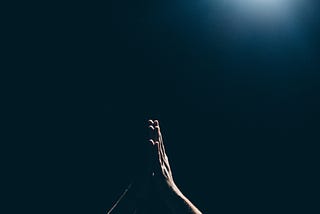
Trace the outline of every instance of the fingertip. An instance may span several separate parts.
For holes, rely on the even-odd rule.
[[[156,129],[151,125],[149,125],[148,128],[152,130],[152,131]]]
[[[149,125],[153,125],[154,124],[153,120],[149,119],[148,122]]]
[[[147,140],[154,146],[159,144],[159,142],[157,141],[155,141],[151,139]]]
[[[147,140],[153,145],[155,145],[155,142],[151,139]]]
[[[158,120],[154,120],[154,124],[155,126],[159,126],[159,121]]]
[[[160,126],[155,126],[154,128],[156,131],[160,131]]]

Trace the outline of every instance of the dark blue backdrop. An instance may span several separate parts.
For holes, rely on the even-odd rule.
[[[20,207],[29,208],[35,212],[74,212],[93,213],[106,212],[135,175],[143,170],[146,150],[146,121],[150,118],[159,119],[176,181],[186,195],[205,213],[230,213],[235,212],[258,213],[282,212],[307,209],[313,198],[304,199],[303,195],[310,195],[311,182],[314,178],[315,146],[319,141],[320,102],[319,17],[316,2],[300,11],[292,28],[287,28],[283,25],[265,28],[229,14],[227,9],[215,1],[210,9],[207,1],[115,1],[110,3],[78,3],[71,4],[34,5],[35,12],[24,12],[21,19],[14,20],[18,25],[12,54],[19,57],[14,64],[25,73],[14,77],[14,83],[19,86],[10,88],[13,116],[8,124],[18,130],[19,146],[11,148],[18,158],[12,160],[9,167],[14,174],[15,187],[24,193],[15,194],[25,201]],[[36,196],[34,201],[25,200],[31,195]]]

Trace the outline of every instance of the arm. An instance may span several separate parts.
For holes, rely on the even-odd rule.
[[[171,169],[168,158],[166,154],[161,133],[160,130],[159,123],[156,119],[155,121],[149,120],[150,141],[151,149],[149,160],[150,164],[146,172],[137,178],[136,182],[132,183],[128,187],[107,213],[107,214],[130,213],[143,210],[148,203],[146,203],[148,198],[152,200],[153,197],[149,198],[150,194],[149,189],[151,184],[156,191],[155,193],[160,196],[160,200],[165,203],[172,213],[183,214],[202,214],[191,201],[182,193],[174,182]],[[160,205],[161,203],[156,202],[155,209]]]
[[[153,148],[153,153],[155,158],[154,163],[154,170],[153,177],[158,190],[164,200],[173,213],[177,213],[181,214],[185,213],[192,214],[201,214],[198,208],[194,205],[192,203],[179,189],[175,183],[173,179],[172,173],[167,155],[166,154],[161,133],[159,123],[157,120],[153,121],[149,119],[149,129],[151,133],[151,137],[150,141]]]
[[[146,176],[147,174],[151,175],[151,173],[143,173],[138,175],[137,175],[133,180],[118,198],[118,200],[113,203],[113,205],[107,213],[108,214],[112,214],[137,213],[144,212],[145,203],[146,203],[150,193],[151,177],[152,176]]]
[[[179,213],[197,214],[201,214],[200,210],[184,195],[183,194],[176,185],[172,185],[174,186],[168,186],[167,191],[166,193],[163,193],[164,199],[169,207],[173,213]]]

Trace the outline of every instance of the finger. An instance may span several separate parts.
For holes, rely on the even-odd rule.
[[[157,120],[152,121],[154,122],[154,126],[159,126],[159,121]]]
[[[149,139],[149,141],[152,145],[153,147],[156,143],[153,141],[155,140]]]
[[[154,124],[153,120],[149,119],[151,120],[148,120],[148,125],[154,125]]]
[[[163,158],[161,157],[163,157],[160,146],[159,142],[156,142],[157,145],[158,155],[159,162],[162,166],[163,162]]]
[[[149,138],[154,139],[155,139],[155,135],[154,131],[155,133],[155,128],[151,125],[149,126],[148,127],[148,132]]]
[[[155,135],[156,139],[160,139],[161,134],[160,127],[158,126],[154,126],[154,128],[156,136]]]
[[[160,126],[156,126],[154,127],[155,131],[155,136],[156,134],[155,139],[157,139],[158,142],[159,140],[160,148],[162,151],[162,147],[161,143],[162,145],[161,135]]]
[[[154,130],[155,130],[155,127],[153,125],[149,125],[148,128]]]
[[[160,148],[163,155],[166,156],[165,148],[164,145],[162,136],[160,128],[160,126],[155,126],[156,134],[157,139],[159,139]]]
[[[159,154],[159,148],[158,144],[159,144],[158,142],[153,140],[154,139],[150,139],[148,140],[149,144],[149,157],[151,160],[151,162],[155,162],[153,161],[158,159],[157,155],[158,156]]]

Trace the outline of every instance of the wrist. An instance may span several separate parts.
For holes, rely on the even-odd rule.
[[[171,209],[173,213],[183,213],[202,214],[180,190],[174,182],[168,182],[168,186],[169,190],[165,196],[165,200],[167,204]]]
[[[179,198],[183,198],[184,196],[183,194],[178,187],[174,182],[168,182],[165,184],[167,184],[165,188],[164,189],[163,193],[164,193],[163,195],[165,200],[169,202],[172,202],[172,199]]]
[[[171,192],[180,196],[182,195],[182,193],[178,187],[174,182],[171,182],[168,184]]]

